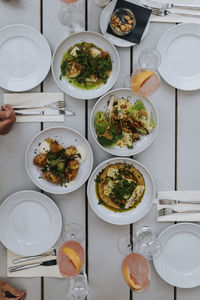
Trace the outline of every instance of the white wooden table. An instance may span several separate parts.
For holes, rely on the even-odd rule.
[[[129,234],[132,229],[142,225],[149,225],[157,234],[171,224],[158,224],[156,221],[154,207],[148,215],[139,222],[130,226],[118,226],[107,224],[95,215],[88,204],[86,194],[86,186],[69,195],[60,196],[50,195],[60,209],[64,223],[75,222],[82,224],[86,233],[85,238],[86,260],[85,268],[89,278],[91,300],[129,300],[133,299],[152,300],[199,300],[200,288],[186,290],[174,288],[163,281],[152,267],[152,275],[150,288],[147,292],[139,294],[132,294],[123,280],[120,271],[120,267],[123,257],[117,249],[118,240],[122,235]],[[160,121],[158,134],[153,144],[141,154],[134,157],[148,168],[155,180],[157,190],[180,190],[199,189],[200,145],[199,134],[200,122],[199,113],[200,109],[199,92],[186,92],[177,91],[162,80],[160,89],[151,98],[158,111]],[[26,174],[24,159],[26,147],[33,136],[44,128],[56,125],[47,123],[43,124],[28,124],[18,123],[7,136],[0,137],[0,201],[4,200],[7,196],[17,191],[28,189],[37,190]],[[30,25],[42,32],[49,42],[53,52],[58,43],[66,37],[65,27],[60,24],[57,17],[59,6],[59,0],[0,0],[0,28],[12,23],[21,23]],[[8,280],[17,287],[27,289],[27,300],[66,300],[66,280],[45,278],[27,279],[19,278]],[[95,100],[87,101],[76,100],[66,95],[66,100],[68,104],[68,108],[76,112],[76,117],[65,118],[65,125],[74,128],[87,137],[93,149],[95,158],[94,167],[102,161],[110,157],[97,146],[91,135],[88,120]],[[142,41],[140,45],[133,48],[118,49],[121,62],[121,71],[114,88],[122,87],[123,78],[133,70],[138,55],[143,48],[154,47],[163,33],[173,24],[154,24],[150,26],[149,35]],[[93,0],[86,0],[85,29],[92,31],[99,32],[99,17],[102,10],[95,5]],[[33,91],[50,92],[60,91],[50,73],[42,84]],[[0,244],[0,277],[6,277],[6,249]],[[3,95],[6,91],[0,89],[0,103],[3,103]]]

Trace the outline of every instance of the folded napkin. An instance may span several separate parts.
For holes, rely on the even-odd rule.
[[[16,288],[14,287],[9,283],[0,278],[0,300],[14,299],[17,300],[24,300],[26,297],[26,291],[20,291]]]
[[[41,257],[37,259],[31,260],[17,264],[13,264],[13,260],[22,257],[22,256],[16,254],[8,250],[7,251],[7,277],[49,277],[62,278],[64,277],[60,274],[59,269],[57,265],[51,266],[40,266],[14,272],[9,272],[8,269],[9,267],[20,266],[18,265],[28,264],[46,261],[54,259],[56,259],[56,256],[48,256],[41,258]]]
[[[193,204],[195,203],[200,203],[200,191],[161,191],[157,193],[158,198],[154,200],[154,204],[156,204],[157,210],[161,209],[165,206],[164,205],[160,205],[159,202],[160,199],[167,200],[177,200],[181,201],[181,204],[184,204],[184,202],[190,203],[191,202],[191,209],[193,208]],[[198,212],[187,213],[181,212],[183,213],[175,213],[168,215],[162,216],[158,216],[157,214],[157,221],[160,222],[200,222],[200,213]],[[189,204],[187,207],[189,210]]]
[[[4,94],[4,104],[9,104],[13,106],[27,106],[25,107],[32,106],[45,105],[53,103],[59,101],[64,101],[64,94],[62,93],[20,93],[18,94],[15,93],[11,94]],[[16,122],[64,122],[64,115],[60,115],[58,110],[57,110],[47,109],[49,110],[45,110],[45,114],[44,115],[22,116],[16,116]],[[41,111],[41,109],[34,109],[34,111]],[[48,114],[53,114],[49,117]]]
[[[162,17],[156,16],[152,14],[150,20],[154,22],[179,23],[185,22],[200,23],[200,18],[183,16],[176,14],[178,15],[170,14],[169,15]],[[177,4],[195,5],[199,6],[200,5],[200,1],[198,0],[189,0],[191,1],[185,0],[152,0],[152,3],[153,4],[151,4],[151,0],[138,0],[141,4],[145,4],[150,6],[154,6],[153,3],[158,2],[158,5],[155,7],[162,7],[162,2],[163,4],[170,3]],[[174,8],[170,8],[169,11],[174,12],[178,12],[198,14],[200,15],[200,10],[196,10],[187,8],[188,9]]]

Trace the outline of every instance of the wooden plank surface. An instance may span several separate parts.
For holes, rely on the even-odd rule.
[[[48,195],[54,200],[61,211],[63,222],[63,227],[70,223],[77,223],[83,226],[86,234],[85,221],[85,185],[72,193],[64,195]],[[43,0],[43,32],[50,43],[51,48],[53,52],[60,42],[67,37],[66,27],[59,22],[58,13],[60,6],[60,1],[51,1],[51,5],[49,5],[49,0]],[[72,98],[72,97],[65,95],[65,99],[68,109],[75,112],[75,116],[71,117],[65,117],[65,123],[44,123],[43,125],[44,129],[53,126],[64,126],[73,128],[85,136],[85,101]],[[65,279],[44,278],[44,300],[61,300],[67,297],[67,290],[69,281]],[[42,85],[44,92],[55,92],[60,90],[54,81],[51,72]],[[60,238],[58,245],[61,245],[64,241]],[[53,23],[49,21],[53,19]]]
[[[145,165],[154,178],[157,190],[174,189],[176,182],[179,190],[189,189],[194,190],[199,188],[199,152],[200,144],[198,138],[200,119],[198,113],[200,109],[199,92],[178,92],[177,96],[178,102],[178,115],[176,116],[176,108],[175,90],[161,79],[161,88],[150,98],[158,111],[159,119],[159,128],[157,136],[153,144],[141,154],[133,158]],[[117,226],[106,223],[95,215],[88,204],[84,186],[75,192],[64,196],[49,195],[56,203],[60,209],[63,219],[64,225],[71,222],[79,223],[84,227],[86,234],[86,244],[88,248],[87,261],[91,300],[107,299],[111,300],[122,299],[127,300],[131,299],[128,288],[121,277],[120,268],[123,257],[119,252],[117,246],[120,237],[130,233],[130,226]],[[7,136],[0,136],[0,202],[4,200],[7,196],[17,191],[25,189],[37,189],[27,176],[24,163],[25,150],[30,140],[40,129],[40,124],[23,124],[17,123]],[[16,1],[0,1],[0,9],[1,15],[0,28],[6,25],[16,23],[22,23],[30,25],[38,29],[42,28],[44,35],[49,41],[52,51],[67,36],[66,27],[60,24],[57,16],[60,4],[59,0],[24,0]],[[67,117],[64,124],[48,123],[43,124],[44,128],[56,125],[62,125],[72,127],[84,135],[88,134],[88,139],[94,152],[94,167],[111,156],[100,149],[92,137],[89,127],[89,120],[90,114],[96,100],[86,102],[75,99],[66,95],[65,98],[69,109],[76,112],[75,117]],[[175,290],[162,280],[151,265],[152,271],[151,285],[147,292],[139,294],[133,294],[133,299],[152,300],[195,300],[199,299],[200,288],[186,290],[182,289]],[[135,63],[141,50],[148,47],[154,47],[161,36],[172,24],[151,24],[148,36],[141,43],[139,47],[134,47],[132,54],[129,48],[122,49],[118,48],[121,64],[120,75],[113,88],[123,87],[124,77],[130,73],[130,58]],[[42,298],[46,300],[61,300],[66,299],[68,283],[66,279],[55,279],[45,278]],[[8,280],[19,288],[27,290],[27,300],[41,299],[41,278],[31,279],[16,278]],[[87,23],[88,30],[100,32],[98,19],[102,10],[95,5],[94,0],[88,0]],[[133,230],[148,224],[157,234],[171,224],[157,224],[155,217],[155,210],[153,207],[151,212],[140,221],[133,225]],[[43,92],[60,91],[50,73],[43,83]],[[6,249],[0,244],[0,276],[6,277]],[[176,117],[178,121],[177,160],[175,151],[176,137]],[[0,103],[3,103],[3,95],[5,91],[0,89]],[[88,116],[88,123],[85,122],[85,116]],[[40,86],[33,90],[40,91]],[[40,22],[41,14],[43,17],[41,25]],[[44,9],[40,15],[40,7]]]
[[[200,147],[199,136],[200,120],[199,116],[200,106],[199,95],[199,91],[190,92],[186,92],[178,91],[178,139],[177,150],[178,154],[177,171],[177,190],[200,190],[199,177],[200,162],[199,157],[199,151]],[[192,289],[177,289],[177,300],[195,300],[199,299],[200,291],[200,287]]]
[[[159,123],[157,135],[154,142],[143,152],[135,156],[134,158],[146,166],[150,173],[153,177],[155,182],[156,190],[173,190],[175,182],[175,90],[167,85],[162,79],[160,87],[152,96],[148,97],[154,105],[158,113]],[[151,262],[151,270],[152,272],[150,288],[144,294],[135,294],[133,299],[152,300],[156,299],[169,300],[174,299],[174,292],[173,287],[164,282],[159,276],[155,270],[153,265]],[[155,48],[158,41],[162,34],[172,25],[166,24],[162,24],[162,26],[157,26],[157,24],[151,24],[148,35],[142,42],[140,46],[133,49],[134,66],[138,56],[142,49],[149,48]],[[149,214],[135,224],[133,224],[133,230],[135,231],[142,226],[148,225],[157,235],[166,227],[170,224],[158,224],[156,220],[156,211],[154,205]]]
[[[40,124],[26,124],[26,125],[18,123],[14,125],[12,130],[7,136],[0,136],[0,202],[2,202],[6,197],[15,192],[26,189],[36,190],[36,188],[29,178],[26,172],[24,160],[26,148],[27,148],[31,136],[37,133],[40,129]],[[40,30],[40,0],[30,1],[32,0],[22,0],[20,1],[0,1],[0,28],[10,24],[21,23],[30,25],[39,30]],[[41,293],[41,282],[40,278],[29,279],[19,278],[14,278],[16,279],[9,278],[8,281],[20,289],[25,289],[27,292],[27,299],[31,300],[40,299]],[[6,250],[1,243],[0,246],[0,277],[6,277],[6,263],[7,259]],[[3,96],[4,90],[0,88],[0,104],[3,104]],[[39,91],[41,87],[37,87],[35,90]]]

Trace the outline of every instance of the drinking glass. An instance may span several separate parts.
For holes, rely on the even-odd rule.
[[[137,292],[142,292],[146,290],[149,286],[150,282],[151,271],[150,270],[150,266],[146,258],[134,250],[135,246],[134,245],[135,241],[133,239],[132,242],[128,236],[125,237],[122,237],[119,241],[118,245],[119,249],[122,254],[126,255],[122,262],[121,267],[121,269],[122,275],[125,281],[129,286],[132,291]]]
[[[152,260],[160,256],[161,252],[161,246],[158,240],[150,228],[151,227],[146,226],[140,227],[136,233],[137,234],[138,252],[141,254],[149,260]]]
[[[79,300],[85,299],[85,298],[88,294],[89,289],[88,286],[88,282],[86,273],[82,272],[79,272],[81,273],[74,278],[70,280],[70,282],[68,294],[68,298],[71,300]]]
[[[84,20],[84,0],[60,0],[60,8],[58,13],[58,17],[61,24],[65,26],[66,29],[69,33],[74,32],[84,31],[84,26],[83,28]]]
[[[58,249],[57,260],[58,265],[60,272],[62,276],[69,279],[68,299],[73,300],[80,300],[84,299],[88,294],[88,287],[87,274],[81,270],[84,262],[85,256],[85,252],[83,248],[80,243],[84,241],[84,231],[81,225],[76,223],[69,223],[64,227],[61,235],[64,242]]]
[[[144,49],[140,54],[138,58],[138,61],[136,65],[136,71],[131,75],[130,79],[125,79],[125,84],[124,82],[125,87],[129,86],[136,95],[140,97],[147,97],[153,94],[158,88],[160,84],[160,78],[157,72],[157,69],[160,64],[160,54],[157,50],[149,48],[150,49]]]
[[[63,240],[64,241],[73,240],[77,242],[82,243],[84,241],[85,237],[84,229],[83,228],[80,224],[74,223],[69,223],[64,227],[61,235]]]

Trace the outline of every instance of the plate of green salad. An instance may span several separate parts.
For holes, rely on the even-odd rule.
[[[156,110],[153,104],[146,98],[142,98],[134,95],[131,89],[123,88],[120,89],[112,90],[100,98],[95,105],[92,111],[90,121],[90,126],[93,137],[99,146],[108,153],[119,156],[129,156],[138,154],[147,148],[153,141],[156,135],[158,127],[158,118]]]
[[[118,54],[114,46],[105,38],[101,35],[93,32],[79,32],[71,35],[64,40],[57,48],[54,53],[52,63],[52,70],[53,76],[56,82],[63,91],[73,97],[80,99],[92,99],[100,96],[108,91],[113,85],[117,79],[119,72],[120,63]]]

